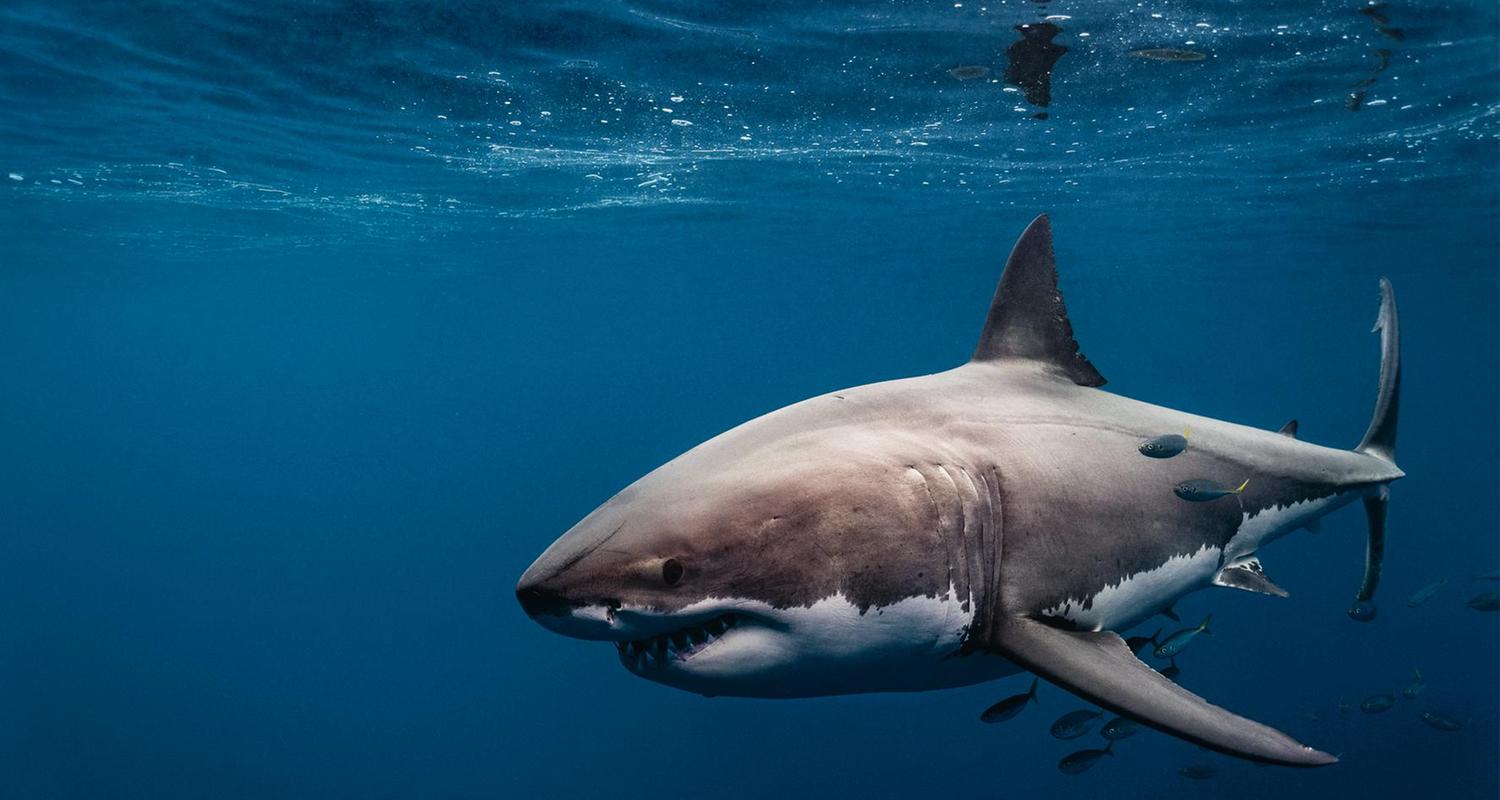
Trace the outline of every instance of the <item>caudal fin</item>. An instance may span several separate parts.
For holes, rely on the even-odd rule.
[[[1376,457],[1394,466],[1399,400],[1400,374],[1399,321],[1392,285],[1383,277],[1380,281],[1381,304],[1374,330],[1381,333],[1381,364],[1377,400],[1370,424],[1356,451]],[[1376,493],[1363,498],[1368,524],[1367,550],[1364,574],[1353,605],[1347,613],[1352,620],[1367,622],[1375,617],[1374,594],[1381,575],[1389,493],[1388,488],[1382,484]]]
[[[1373,330],[1381,333],[1381,363],[1377,400],[1370,424],[1356,450],[1394,463],[1397,428],[1400,382],[1400,358],[1398,313],[1392,286],[1389,280],[1380,278],[1381,303],[1378,317]]]

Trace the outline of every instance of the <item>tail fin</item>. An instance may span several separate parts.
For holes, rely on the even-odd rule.
[[[1400,386],[1400,359],[1398,314],[1392,286],[1388,279],[1380,278],[1381,302],[1378,318],[1373,329],[1381,333],[1381,364],[1377,400],[1369,427],[1356,450],[1394,463]]]
[[[1370,424],[1356,451],[1376,457],[1394,466],[1400,382],[1399,320],[1393,290],[1390,281],[1382,277],[1380,281],[1381,305],[1374,329],[1381,333],[1381,366],[1377,400]],[[1383,484],[1376,493],[1363,499],[1368,525],[1367,551],[1364,573],[1354,604],[1347,614],[1356,621],[1367,622],[1375,617],[1374,594],[1381,575],[1389,492]]]

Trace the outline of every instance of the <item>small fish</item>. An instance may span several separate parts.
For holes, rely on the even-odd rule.
[[[1180,668],[1176,663],[1173,657],[1169,666],[1161,671],[1162,676],[1175,683],[1180,675]]]
[[[1401,693],[1405,698],[1415,698],[1425,690],[1426,686],[1423,676],[1419,669],[1414,669],[1415,679],[1406,686],[1402,688]]]
[[[1139,721],[1123,716],[1117,716],[1105,724],[1101,729],[1101,735],[1108,740],[1115,741],[1126,739],[1138,732],[1140,725]]]
[[[1321,721],[1321,715],[1319,712],[1311,710],[1303,710],[1299,715],[1302,719],[1310,721]]]
[[[1472,580],[1479,580],[1500,581],[1500,570],[1496,570],[1491,572],[1475,575],[1473,576]]]
[[[1429,584],[1423,587],[1410,596],[1407,603],[1408,607],[1413,608],[1419,607],[1433,597],[1447,582],[1447,579]]]
[[[1153,649],[1160,644],[1158,638],[1161,633],[1161,629],[1159,629],[1149,637],[1141,636],[1134,636],[1126,639],[1127,647],[1134,653],[1138,653],[1149,644]]]
[[[1468,607],[1477,611],[1490,612],[1500,610],[1500,593],[1494,592],[1487,592],[1476,595],[1465,603]]]
[[[1154,650],[1154,655],[1160,659],[1169,659],[1180,653],[1197,635],[1211,633],[1208,627],[1212,616],[1208,615],[1199,626],[1180,630],[1172,634]]]
[[[1020,713],[1029,702],[1035,702],[1037,695],[1038,679],[1034,678],[1032,685],[1027,692],[1008,697],[987,708],[980,716],[981,721],[987,723],[996,723],[1008,720]]]
[[[1363,701],[1360,705],[1361,710],[1368,714],[1374,714],[1381,713],[1388,710],[1395,705],[1395,698],[1390,694],[1377,694],[1369,697]]]
[[[1177,773],[1183,777],[1195,780],[1207,780],[1213,778],[1216,773],[1215,768],[1209,765],[1201,764],[1196,764],[1180,767]]]
[[[1248,483],[1248,478],[1236,488],[1229,488],[1215,481],[1207,479],[1194,479],[1181,482],[1173,488],[1173,492],[1181,499],[1192,502],[1203,502],[1215,500],[1226,496],[1242,494]]]
[[[1361,622],[1368,622],[1372,620],[1377,616],[1378,608],[1374,603],[1366,601],[1361,601],[1356,603],[1348,609],[1346,613],[1351,619]]]
[[[1207,56],[1202,52],[1170,48],[1147,48],[1131,51],[1130,55],[1151,60],[1175,62],[1193,62],[1205,60]]]
[[[1449,716],[1435,711],[1428,710],[1420,713],[1419,715],[1423,722],[1434,728],[1442,731],[1453,732],[1459,731],[1463,729],[1463,724]]]
[[[1088,733],[1098,719],[1102,716],[1101,712],[1085,710],[1078,710],[1066,714],[1056,720],[1050,727],[1051,735],[1056,738],[1066,740],[1078,738]]]
[[[1080,774],[1090,769],[1102,756],[1112,756],[1113,740],[1104,749],[1085,749],[1070,754],[1061,759],[1058,765],[1059,770],[1066,774]]]
[[[962,81],[984,78],[988,75],[990,71],[988,67],[981,65],[965,65],[952,68],[948,71],[951,76],[956,79]]]
[[[1138,447],[1139,452],[1148,457],[1158,459],[1167,459],[1184,452],[1188,446],[1188,431],[1185,429],[1183,434],[1166,434],[1153,437],[1140,443]]]

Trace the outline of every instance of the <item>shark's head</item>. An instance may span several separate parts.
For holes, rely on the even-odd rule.
[[[798,696],[918,687],[960,643],[968,608],[950,594],[948,552],[962,549],[943,543],[932,492],[917,469],[892,455],[901,434],[848,424],[827,425],[830,397],[812,400],[750,423],[707,442],[640,479],[582,520],[544,552],[520,579],[516,594],[528,614],[547,628],[574,638],[610,641],[624,667],[644,678],[707,695]]]

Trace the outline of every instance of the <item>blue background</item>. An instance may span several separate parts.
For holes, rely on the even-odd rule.
[[[1497,301],[1500,297],[1500,79],[1494,2],[1391,3],[1387,34],[1355,3],[735,3],[639,2],[475,3],[15,3],[0,11],[0,601],[0,793],[12,797],[567,797],[962,796],[1493,797],[1497,795],[1497,618],[1463,606],[1497,565]],[[1310,772],[1253,767],[1144,731],[1082,777],[1059,774],[1055,761],[1081,744],[1050,739],[1047,724],[1082,703],[1051,687],[1017,720],[984,727],[976,714],[1027,679],[945,692],[778,702],[698,698],[629,677],[608,646],[554,637],[526,619],[512,597],[515,578],[553,538],[631,479],[724,428],[820,391],[949,368],[967,357],[1013,237],[1039,211],[1052,212],[1062,281],[1079,341],[1117,393],[1272,430],[1296,416],[1307,440],[1352,447],[1367,423],[1377,378],[1376,277],[1390,276],[1400,297],[1406,358],[1399,458],[1380,618],[1360,626],[1343,615],[1363,567],[1363,518],[1348,509],[1263,554],[1289,601],[1215,589],[1181,602],[1185,621],[1213,612],[1215,630],[1180,659],[1186,687],[1344,757],[1340,766]],[[1000,80],[1015,24],[1064,15],[1048,121]],[[1406,684],[1419,666],[1430,688],[1382,715],[1361,714],[1359,700]],[[1136,47],[1202,50],[1206,61],[1172,64],[1128,56]],[[1467,722],[1460,733],[1434,731],[1416,718],[1430,707]],[[1185,763],[1215,764],[1219,776],[1201,784],[1175,774]],[[1405,597],[1440,578],[1449,581],[1427,605],[1409,610]],[[948,69],[988,65],[989,77],[958,82]],[[1353,86],[1373,74],[1360,110],[1345,106]]]

